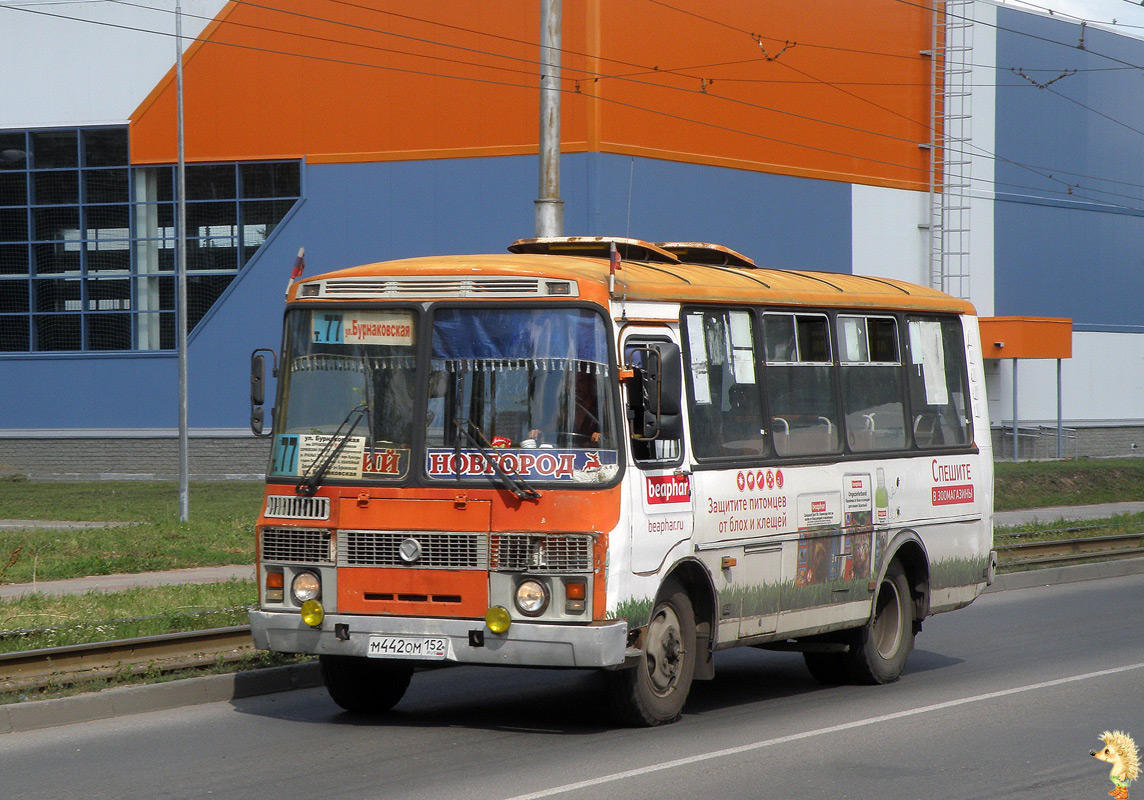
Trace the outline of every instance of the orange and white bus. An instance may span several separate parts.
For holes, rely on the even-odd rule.
[[[612,702],[629,723],[653,726],[679,718],[693,680],[714,678],[714,652],[743,645],[802,651],[811,673],[821,681],[883,683],[898,679],[924,617],[970,604],[992,579],[992,458],[978,326],[972,305],[931,289],[882,278],[759,268],[748,258],[717,244],[571,237],[517,241],[506,254],[417,258],[360,266],[296,281],[288,295],[265,503],[256,528],[260,605],[251,615],[255,643],[265,650],[319,655],[326,685],[335,702],[350,711],[382,712],[400,701],[419,662],[604,669]],[[254,399],[260,404],[265,357],[254,356]],[[261,429],[261,405],[251,423]]]

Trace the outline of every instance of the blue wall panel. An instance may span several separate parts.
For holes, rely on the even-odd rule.
[[[363,164],[309,165],[304,169],[304,198],[193,333],[189,347],[189,415],[191,428],[243,428],[248,424],[249,356],[252,348],[279,346],[285,289],[298,247],[306,246],[307,275],[393,258],[446,253],[504,252],[513,239],[532,236],[538,179],[536,157]],[[769,266],[850,271],[850,185],[643,159],[633,159],[595,154],[575,154],[562,159],[567,234],[622,235],[629,232],[629,181],[631,177],[630,234],[637,238],[699,240],[724,243]],[[177,424],[177,372],[174,354],[102,357],[21,357],[0,359],[0,429],[39,428],[174,428]]]
[[[1141,267],[1144,217],[1105,213],[1023,203],[997,203],[995,221],[998,232],[996,247],[996,314],[1000,316],[1047,316],[1072,318],[1078,330],[1144,330],[1140,299],[1144,296],[1144,271]]]
[[[147,355],[123,357],[61,357],[0,359],[0,429],[73,428],[140,428],[177,425],[178,401],[177,358],[173,354],[160,356]]]
[[[606,154],[587,154],[576,159],[564,158],[564,193],[566,200],[566,233],[627,236],[653,241],[704,241],[727,245],[755,259],[761,266],[851,272],[851,188],[849,184]]]
[[[998,315],[1047,315],[1073,318],[1078,328],[1124,330],[1140,327],[1141,255],[1144,250],[1144,105],[1126,99],[1144,97],[1144,73],[1124,66],[1144,63],[1144,42],[1090,28],[1084,29],[1084,49],[1079,48],[1082,27],[1062,21],[1002,8],[998,9],[995,248],[995,310]]]

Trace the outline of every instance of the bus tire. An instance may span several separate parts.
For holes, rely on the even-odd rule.
[[[649,727],[672,723],[680,717],[690,689],[696,664],[696,627],[692,603],[682,585],[670,578],[662,588],[660,598],[654,606],[644,633],[644,648],[636,667],[606,673],[613,704],[623,721],[634,726]]]
[[[894,682],[900,677],[913,644],[914,632],[914,604],[906,575],[900,563],[896,559],[889,566],[879,586],[871,619],[865,626],[857,631],[856,639],[847,655],[847,668],[854,683],[881,684]]]
[[[352,656],[323,654],[319,658],[323,680],[329,694],[337,705],[349,712],[357,714],[379,714],[390,710],[402,699],[409,685],[413,671],[412,662]]]
[[[813,678],[822,685],[833,686],[839,685],[849,682],[850,678],[846,661],[846,653],[836,652],[804,652],[803,657],[806,665]]]

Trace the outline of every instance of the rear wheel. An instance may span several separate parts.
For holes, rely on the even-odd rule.
[[[331,655],[319,655],[323,679],[328,692],[335,703],[347,711],[362,714],[378,714],[389,710],[401,700],[409,685],[414,668],[411,662],[353,656]]]
[[[894,561],[889,566],[880,584],[872,617],[865,627],[859,630],[856,640],[847,654],[847,670],[855,683],[882,684],[898,680],[913,644],[914,632],[914,605],[907,578],[899,562]]]
[[[696,631],[693,608],[686,592],[678,582],[673,580],[665,583],[659,600],[653,609],[644,634],[644,650],[636,667],[606,674],[613,701],[622,718],[631,725],[655,726],[673,722],[680,716],[691,686],[696,662]]]

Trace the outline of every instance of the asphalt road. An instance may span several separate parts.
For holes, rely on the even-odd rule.
[[[0,792],[4,798],[307,798],[481,798],[729,798],[1104,798],[1110,788],[1108,766],[1088,756],[1103,730],[1120,728],[1144,740],[1144,575],[987,594],[967,609],[927,620],[901,681],[891,686],[822,688],[811,680],[798,655],[746,650],[719,654],[716,681],[698,684],[682,721],[653,731],[617,728],[606,722],[593,673],[460,667],[420,673],[392,716],[367,723],[344,715],[318,688],[6,735],[0,741]]]

